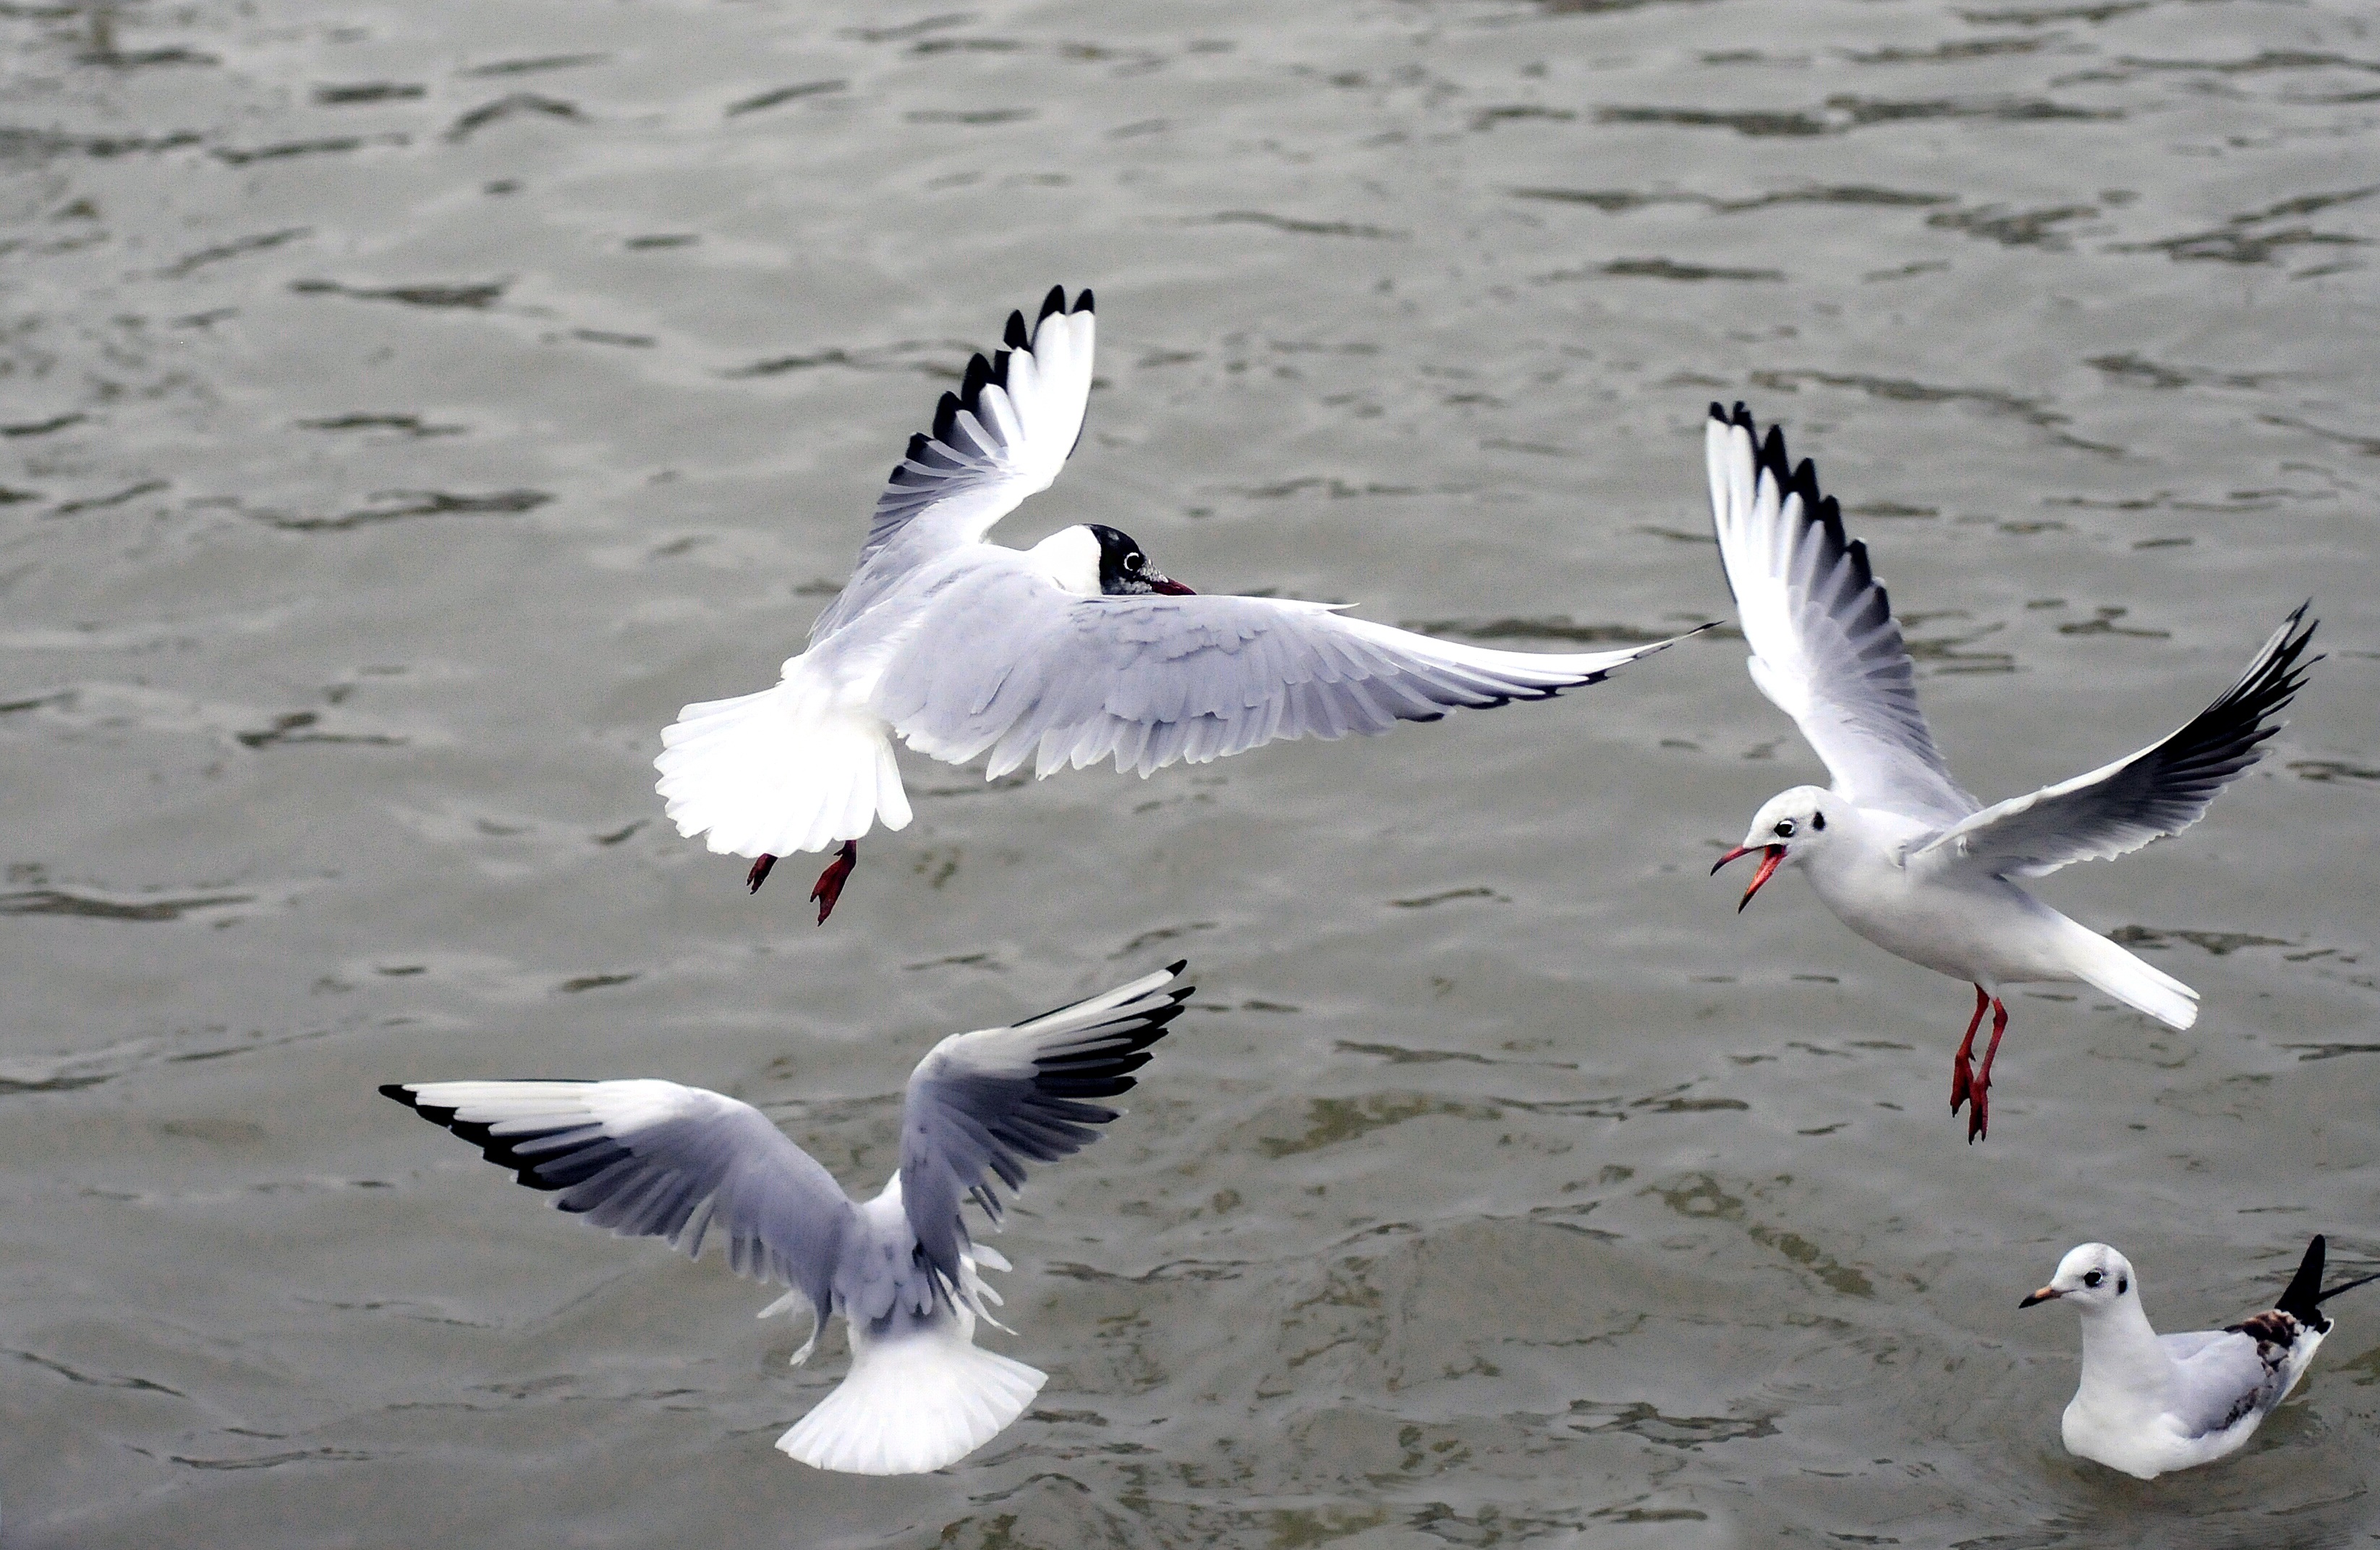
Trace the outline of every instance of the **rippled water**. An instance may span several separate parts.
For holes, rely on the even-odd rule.
[[[2176,1328],[2261,1307],[2314,1229],[2350,1264],[2378,1257],[2372,855],[2380,806],[2374,246],[2380,228],[2380,24],[2347,3],[1336,3],[1324,5],[132,4],[0,6],[0,749],[6,772],[0,1103],[0,1491],[7,1545],[933,1545],[2338,1544],[2379,1527],[2380,1302],[2351,1300],[2304,1393],[2226,1467],[2141,1486],[2062,1454],[2074,1321],[2014,1306],[2074,1241],[2116,1239]],[[1358,600],[1370,616],[1529,647],[1666,630],[1727,611],[1699,487],[1704,403],[1742,396],[1820,460],[1911,622],[1936,727],[1970,786],[1997,797],[2092,766],[2178,725],[2311,592],[2331,653],[2269,758],[2181,842],[2043,888],[2205,993],[2184,1035],[2057,986],[2018,999],[1988,1142],[1968,1149],[1943,1100],[1968,992],[1863,945],[1790,882],[1742,916],[1704,869],[1766,796],[1816,771],[1721,635],[1580,694],[1354,744],[1281,747],[1202,770],[1014,785],[913,762],[917,824],[870,849],[832,927],[666,830],[650,787],[658,730],[682,702],[761,687],[847,570],[877,480],[973,346],[1054,281],[1099,288],[1105,350],[1089,436],[1006,537],[1109,519],[1193,586]],[[381,1080],[475,1075],[665,1075],[745,1096],[856,1185],[890,1169],[900,1082],[930,1041],[1115,982],[1182,953],[1202,990],[1106,1141],[1035,1178],[1005,1239],[1012,1352],[1055,1374],[1027,1420],[955,1470],[898,1482],[820,1476],[769,1446],[842,1372],[840,1336],[808,1370],[751,1284],[585,1230],[372,1092]]]

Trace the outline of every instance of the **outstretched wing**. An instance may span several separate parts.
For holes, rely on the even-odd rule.
[[[1453,709],[1488,707],[1598,681],[1619,666],[1671,643],[1669,640],[1597,654],[1533,654],[1463,646],[1346,616],[1323,604],[1225,595],[1086,595],[1066,591],[1022,563],[972,565],[942,581],[879,681],[870,707],[920,752],[961,763],[990,751],[989,774],[995,777],[1033,758],[1038,775],[1112,758],[1118,768],[1146,775],[1174,762],[1203,763],[1278,739],[1381,733],[1401,720],[1436,720]]]
[[[2260,745],[2280,729],[2277,717],[2301,685],[2305,669],[2320,657],[2304,657],[2316,625],[2305,621],[2307,604],[2299,606],[2269,639],[2240,679],[2186,726],[2148,748],[2095,771],[1977,812],[1911,854],[1911,861],[1974,869],[2001,875],[2039,876],[2081,860],[2114,858],[2188,827],[2203,816],[2216,793],[2261,757]]]
[[[1026,1162],[1052,1162],[1089,1144],[1118,1112],[1091,1101],[1126,1092],[1194,987],[1172,983],[1186,965],[1179,960],[1164,970],[1011,1027],[953,1035],[938,1044],[911,1075],[904,1105],[900,1179],[905,1210],[928,1261],[953,1289],[965,1287],[960,1258],[971,1241],[959,1210],[963,1197],[973,1197],[996,1222],[1002,1211],[993,1178],[1014,1191],[1026,1181]]]
[[[896,539],[918,557],[983,537],[997,521],[1055,480],[1080,437],[1092,378],[1095,330],[1092,292],[1084,289],[1069,308],[1062,287],[1051,288],[1029,334],[1021,312],[1011,312],[1002,348],[990,360],[978,353],[969,360],[961,388],[941,397],[929,433],[915,433],[878,499],[861,564]]]
[[[843,1235],[854,1207],[830,1175],[755,1108],[715,1092],[656,1080],[460,1081],[388,1084],[379,1091],[474,1144],[528,1188],[556,1192],[558,1207],[621,1235],[660,1237],[694,1258],[713,1225],[727,1234],[729,1264],[739,1274],[781,1282],[804,1292],[820,1319],[832,1311],[831,1290]]]
[[[1864,543],[1847,539],[1836,498],[1821,495],[1812,462],[1791,467],[1781,432],[1774,425],[1759,444],[1748,409],[1738,403],[1731,417],[1713,403],[1706,429],[1706,459],[1714,521],[1726,575],[1752,654],[1749,672],[1763,693],[1790,715],[1829,770],[1836,788],[1857,803],[1938,824],[1952,824],[1980,805],[1949,776],[1917,702],[1912,662],[1884,587],[1873,576]]]

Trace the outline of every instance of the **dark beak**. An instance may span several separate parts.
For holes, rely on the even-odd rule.
[[[2020,1309],[2026,1309],[2040,1303],[2059,1299],[2064,1294],[2049,1287],[2045,1287],[2025,1297],[2020,1303]]]
[[[1148,571],[1146,577],[1153,592],[1160,594],[1180,596],[1196,595],[1194,590],[1169,578],[1160,572]]]
[[[1739,912],[1748,906],[1753,897],[1773,875],[1787,855],[1787,848],[1780,845],[1771,845],[1759,848],[1765,857],[1738,906]],[[1712,876],[1728,864],[1754,852],[1754,848],[1737,846],[1721,856],[1711,870]]]

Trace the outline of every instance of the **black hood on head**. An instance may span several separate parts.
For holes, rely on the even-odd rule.
[[[1140,546],[1131,536],[1115,528],[1099,524],[1087,524],[1088,530],[1099,544],[1099,581],[1101,592],[1111,595],[1145,594],[1159,592],[1165,577],[1150,568]]]

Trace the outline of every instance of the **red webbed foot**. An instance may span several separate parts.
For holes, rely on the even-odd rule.
[[[823,925],[834,908],[848,879],[856,866],[857,853],[856,841],[845,841],[834,859],[820,873],[808,897],[818,904],[818,923]]]

